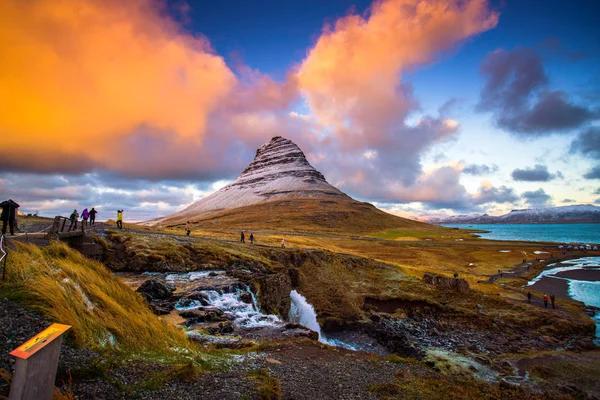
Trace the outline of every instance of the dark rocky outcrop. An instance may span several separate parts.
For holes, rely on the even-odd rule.
[[[173,285],[165,283],[155,279],[151,279],[144,282],[141,286],[136,289],[136,291],[142,294],[145,298],[153,300],[164,300],[170,298],[175,290],[175,288]]]
[[[155,279],[151,279],[144,282],[136,291],[142,295],[153,312],[158,315],[162,315],[169,314],[177,298],[173,298],[173,292],[176,290],[174,286]]]
[[[288,320],[291,303],[290,293],[291,291],[291,280],[288,274],[284,273],[261,276],[254,281],[255,290],[258,294],[258,300],[260,308],[263,313],[280,315],[284,319]]]
[[[445,277],[428,273],[423,274],[423,282],[433,286],[440,290],[450,290],[462,293],[467,293],[471,290],[468,283],[465,279],[459,278],[453,278]]]

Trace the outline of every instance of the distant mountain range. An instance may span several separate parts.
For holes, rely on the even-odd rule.
[[[506,214],[498,216],[491,216],[487,214],[480,214],[460,215],[444,217],[432,217],[427,219],[427,222],[435,224],[498,224],[521,223],[570,223],[593,222],[600,222],[600,207],[589,205],[573,205],[569,206],[513,210]]]

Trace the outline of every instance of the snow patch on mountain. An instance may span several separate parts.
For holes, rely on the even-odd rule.
[[[491,216],[487,214],[481,214],[459,215],[443,217],[434,217],[427,219],[427,222],[438,224],[482,224],[505,223],[550,223],[587,222],[600,222],[600,207],[589,205],[571,205],[567,206],[513,210],[506,214],[498,216]]]
[[[214,193],[192,204],[183,210],[167,216],[146,222],[150,225],[156,225],[166,220],[192,218],[201,214],[277,200],[300,198],[342,198],[350,200],[348,196],[328,183],[322,174],[309,163],[301,149],[290,140],[277,136],[259,148],[254,159],[236,180]]]

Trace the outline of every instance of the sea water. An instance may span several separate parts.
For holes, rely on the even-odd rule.
[[[550,242],[569,243],[573,242],[580,243],[600,243],[600,224],[590,223],[581,223],[579,224],[444,224],[442,226],[465,229],[474,229],[488,231],[485,233],[476,233],[483,238],[495,240],[528,241],[537,241]]]
[[[586,257],[582,258],[564,261],[559,264],[553,264],[549,265],[550,268],[543,271],[528,283],[529,287],[545,276],[557,279],[562,279],[568,282],[568,290],[569,296],[575,300],[585,303],[586,305],[600,308],[600,281],[594,281],[580,280],[562,277],[555,275],[561,272],[586,269],[600,269],[600,257]],[[600,346],[600,312],[597,312],[593,318],[596,323],[596,344]]]

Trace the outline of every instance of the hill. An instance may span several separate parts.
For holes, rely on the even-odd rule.
[[[491,216],[487,214],[482,214],[461,215],[445,217],[437,217],[428,219],[428,223],[443,224],[497,224],[520,223],[572,223],[595,222],[600,222],[600,207],[589,205],[574,205],[570,206],[552,207],[546,208],[513,210],[506,214],[499,216]]]
[[[323,175],[309,163],[301,149],[290,140],[277,136],[257,150],[255,158],[235,181],[216,192],[178,212],[144,223],[150,225],[176,226],[191,221],[196,227],[211,228],[225,227],[239,229],[254,228],[299,231],[317,231],[358,233],[378,231],[392,228],[435,229],[427,224],[395,216],[378,209],[371,204],[357,201],[328,183]]]

